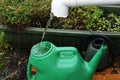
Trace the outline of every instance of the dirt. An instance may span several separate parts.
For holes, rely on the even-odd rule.
[[[25,50],[21,51],[15,50],[17,51],[12,51],[9,53],[7,53],[7,56],[5,56],[4,66],[0,69],[0,80],[27,80],[26,70],[28,57],[29,55],[29,50]]]
[[[96,72],[93,77],[93,80],[120,80],[120,57],[117,57],[116,60],[113,65],[112,65],[104,70],[100,72]]]
[[[93,78],[93,80],[120,80],[120,68],[116,68],[113,70],[113,68],[112,67],[107,68],[107,69],[101,72],[96,72]],[[110,73],[114,71],[114,73]],[[115,71],[114,70],[115,70]]]

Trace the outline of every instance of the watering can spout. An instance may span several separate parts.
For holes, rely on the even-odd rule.
[[[95,55],[94,56],[88,63],[88,65],[90,69],[91,70],[93,71],[91,72],[95,72],[96,68],[99,63],[100,59],[101,59],[102,55],[107,48],[105,45],[102,45]]]

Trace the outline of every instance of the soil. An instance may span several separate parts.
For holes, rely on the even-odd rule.
[[[8,55],[5,56],[4,65],[0,70],[0,80],[27,80],[26,72],[27,62],[29,54],[29,50],[21,50],[23,51],[15,50],[17,51],[12,51],[6,54]]]
[[[120,57],[117,57],[116,60],[113,65],[112,65],[104,70],[100,72],[96,72],[93,77],[93,80],[120,80]]]

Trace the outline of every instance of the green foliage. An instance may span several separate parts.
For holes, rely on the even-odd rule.
[[[85,26],[86,29],[89,30],[103,30],[104,32],[105,28],[106,28],[111,25],[109,25],[109,21],[107,21],[104,17],[100,17],[103,16],[103,10],[100,9],[94,6],[89,6],[91,7],[83,7],[82,10],[83,8],[83,12],[82,16],[84,16],[83,22]]]
[[[108,20],[110,21],[111,25],[111,27],[107,30],[115,32],[120,32],[120,16],[115,15],[115,14],[112,13],[108,15]]]
[[[24,28],[29,26],[33,26],[36,24],[39,24],[31,20],[34,18],[37,18],[41,16],[43,17],[45,17],[39,14],[43,14],[46,12],[44,11],[48,11],[46,13],[50,10],[48,10],[49,8],[49,6],[50,0],[2,0],[0,3],[0,15],[1,19],[0,21],[1,21],[9,27],[14,28],[19,30],[20,29],[24,29]],[[46,15],[48,14],[45,14],[45,16]],[[32,25],[33,23],[34,25]]]
[[[7,44],[5,40],[5,36],[4,32],[0,32],[0,67],[1,69],[4,64],[4,60],[6,53],[8,50],[9,45]]]
[[[70,8],[69,16],[65,19],[62,18],[58,19],[57,18],[55,19],[53,24],[51,25],[55,27],[55,26],[59,26],[59,28],[61,27],[65,29],[74,29],[83,30],[98,31],[116,31],[116,32],[120,31],[120,17],[116,15],[111,13],[112,14],[104,15],[104,11],[101,9],[95,6],[88,6],[86,7]]]
[[[4,50],[5,47],[5,50],[8,46],[8,45],[5,40],[5,33],[4,32],[0,32],[0,52]]]
[[[24,30],[25,28],[30,26],[34,27],[45,27],[48,19],[49,18],[50,10],[51,0],[1,0],[0,3],[0,22],[4,23],[6,25],[14,30],[21,31],[19,30]],[[54,18],[54,20],[52,22],[51,28],[55,28],[72,29],[82,30],[99,31],[110,31],[119,32],[120,30],[120,17],[112,13],[111,14],[103,15],[105,14],[103,10],[95,6],[86,6],[88,7],[84,7],[70,8],[69,11],[69,16],[66,18]]]

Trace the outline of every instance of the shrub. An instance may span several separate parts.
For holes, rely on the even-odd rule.
[[[16,31],[20,31],[25,29],[25,28],[30,26],[35,27],[45,27],[48,19],[49,18],[50,10],[51,0],[1,0],[0,3],[0,21],[8,27],[9,27]],[[66,18],[54,18],[51,25],[51,28],[55,28],[70,29],[84,30],[97,31],[120,31],[120,17],[112,13],[110,14],[105,14],[103,10],[95,6],[86,6],[88,7],[84,7],[70,8],[69,11],[69,16]]]
[[[44,26],[40,24],[44,21],[46,20],[43,20],[43,19],[49,15],[49,8],[50,8],[49,6],[50,0],[2,0],[0,3],[0,18],[1,16],[0,20],[1,19],[0,21],[6,25],[14,30],[22,30],[26,27],[31,26]],[[43,15],[44,13],[44,17]],[[42,16],[42,20],[41,19]]]

